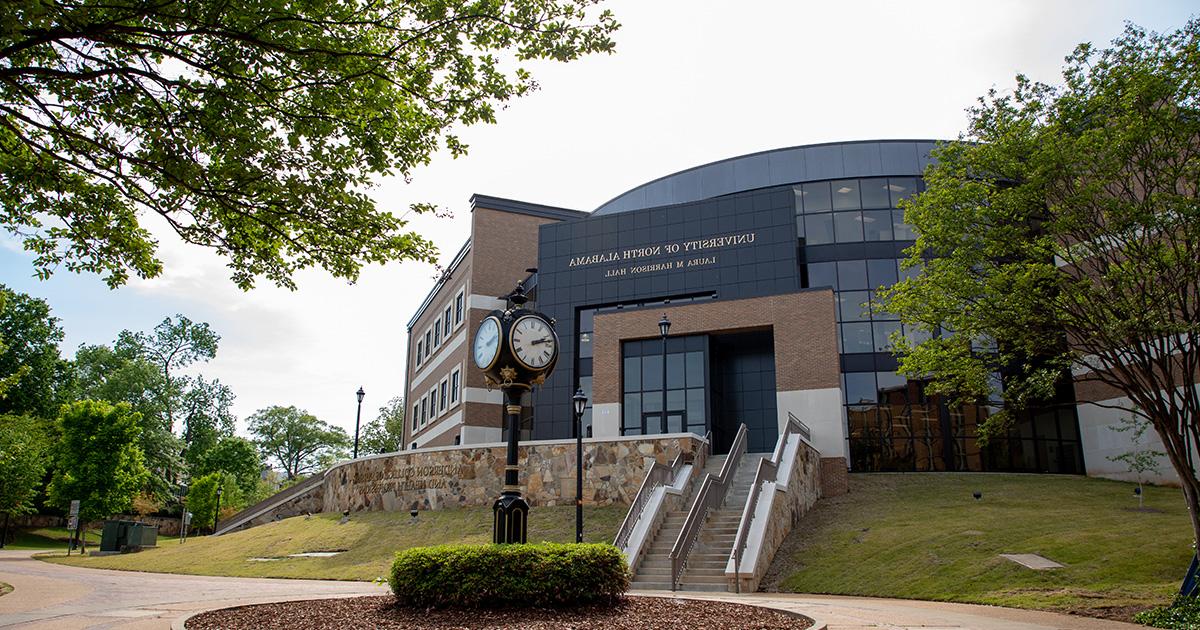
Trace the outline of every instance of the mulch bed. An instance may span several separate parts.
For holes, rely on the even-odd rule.
[[[297,601],[230,608],[203,613],[186,621],[187,630],[232,630],[251,629],[310,630],[367,628],[402,628],[416,630],[546,630],[550,629],[593,630],[692,630],[708,628],[727,630],[806,629],[812,625],[809,619],[761,607],[709,601],[643,597],[629,597],[615,607],[590,607],[559,610],[545,609],[469,610],[421,610],[397,607],[392,595],[382,596]]]

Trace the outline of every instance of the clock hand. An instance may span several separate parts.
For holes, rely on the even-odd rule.
[[[542,338],[531,341],[531,345],[536,345],[546,343],[548,343],[552,340],[548,337],[544,338]]]

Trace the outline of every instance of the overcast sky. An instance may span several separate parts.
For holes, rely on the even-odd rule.
[[[413,201],[433,202],[453,211],[453,218],[418,217],[410,224],[437,244],[446,263],[469,235],[469,196],[478,193],[588,211],[633,186],[679,170],[744,153],[819,142],[892,138],[955,138],[965,123],[964,110],[991,87],[1010,88],[1017,71],[1043,81],[1057,81],[1063,58],[1080,41],[1104,45],[1120,33],[1126,20],[1161,32],[1182,26],[1196,6],[1188,2],[1147,1],[835,2],[632,0],[608,3],[622,24],[615,53],[566,64],[532,66],[543,89],[499,112],[497,125],[461,130],[471,152],[461,159],[440,155],[409,182],[386,180],[373,192],[382,209],[402,212]],[[265,284],[245,294],[230,282],[223,261],[208,252],[181,245],[148,217],[146,225],[162,238],[163,276],[111,291],[95,276],[60,273],[45,283],[32,278],[31,258],[9,239],[0,245],[0,282],[48,301],[67,333],[62,352],[69,357],[81,343],[111,343],[120,329],[146,330],[175,312],[210,323],[222,338],[217,358],[199,370],[233,387],[240,428],[255,410],[271,405],[296,405],[353,432],[356,389],[365,388],[364,421],[391,397],[403,394],[407,322],[433,283],[433,266],[409,263],[372,267],[352,286],[314,270],[300,274],[295,293]]]

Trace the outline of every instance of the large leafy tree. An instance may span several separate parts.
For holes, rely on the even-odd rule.
[[[146,468],[151,472],[147,478],[148,489],[161,499],[170,498],[173,479],[183,468],[183,461],[179,456],[185,444],[167,428],[163,393],[166,388],[161,372],[154,364],[128,349],[114,349],[106,345],[84,345],[77,350],[74,359],[76,393],[81,399],[103,401],[113,404],[125,403],[135,412],[139,426],[138,445],[144,455]]]
[[[256,445],[248,439],[235,436],[227,436],[219,439],[213,446],[203,453],[200,460],[191,470],[193,478],[215,472],[222,472],[235,479],[238,487],[246,494],[255,492],[263,469],[262,462]]]
[[[1061,85],[1045,85],[1018,76],[1015,91],[988,93],[970,113],[970,126],[959,142],[941,146],[926,174],[927,191],[907,204],[906,218],[920,233],[907,262],[924,268],[918,276],[902,282],[884,296],[885,308],[900,314],[907,324],[940,334],[914,347],[897,338],[903,373],[934,376],[933,389],[963,399],[994,397],[992,373],[1004,373],[1004,398],[1012,409],[1046,397],[1072,372],[1091,400],[1125,401],[1116,405],[1152,424],[1181,483],[1196,537],[1200,541],[1200,488],[1191,453],[1200,442],[1200,144],[1200,21],[1194,20],[1170,34],[1148,33],[1132,25],[1107,50],[1081,44],[1068,58]],[[1008,415],[1001,412],[987,429],[1002,429]]]
[[[47,438],[38,422],[32,418],[21,416],[0,415],[0,512],[6,517],[34,511],[34,502],[42,485],[46,464],[46,454],[49,444]]]
[[[286,407],[272,406],[258,411],[248,419],[249,430],[264,457],[270,458],[282,468],[289,480],[316,470],[348,455],[347,449],[351,444],[351,438],[343,429],[328,424],[308,413],[293,406]]]
[[[364,454],[374,454],[387,453],[401,450],[404,438],[405,405],[403,396],[396,396],[389,400],[386,405],[381,407],[376,418],[368,423],[364,428],[360,444],[360,452]]]
[[[319,265],[339,277],[355,280],[363,264],[402,259],[432,260],[436,251],[428,241],[406,230],[403,218],[379,209],[365,191],[383,174],[409,175],[443,146],[456,156],[467,150],[454,133],[456,126],[494,122],[496,107],[537,87],[521,63],[537,59],[565,61],[612,48],[613,17],[593,10],[598,0],[358,0],[181,2],[16,0],[7,3],[0,19],[0,222],[34,253],[37,273],[44,277],[59,268],[100,272],[113,287],[130,276],[155,277],[162,269],[145,217],[150,214],[188,243],[208,247],[227,257],[234,282],[247,289],[260,277],[291,288],[295,270]]]
[[[127,403],[113,405],[100,401],[84,400],[64,407],[59,418],[60,439],[55,447],[54,472],[49,488],[50,500],[65,510],[72,500],[80,500],[80,518],[84,521],[99,519],[128,509],[142,488],[148,475],[138,443],[140,429],[138,416]]]
[[[63,399],[63,386],[66,365],[60,358],[59,345],[65,336],[57,318],[52,316],[49,305],[43,300],[11,290],[0,284],[0,341],[4,346],[4,351],[0,353],[0,380],[7,379],[7,390],[0,399],[0,413],[30,414],[45,418],[54,418]]]
[[[178,376],[178,371],[197,362],[205,362],[215,357],[220,339],[207,323],[193,321],[180,313],[173,317],[166,317],[151,333],[123,331],[119,334],[115,347],[119,353],[138,356],[154,364],[161,372],[163,387],[158,393],[164,410],[167,428],[173,432],[178,398],[184,393],[188,381]]]

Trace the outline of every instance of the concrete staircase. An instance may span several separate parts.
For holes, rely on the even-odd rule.
[[[749,490],[757,469],[759,459],[770,454],[745,454],[721,508],[710,513],[702,526],[699,538],[690,555],[679,586],[680,590],[703,591],[728,591],[725,569]],[[671,590],[671,565],[670,552],[680,533],[688,511],[671,511],[666,513],[662,523],[635,571],[632,588],[642,590]],[[694,481],[690,496],[685,503],[690,509],[702,484],[703,474],[718,476],[727,456],[719,455],[709,457],[702,475]]]

